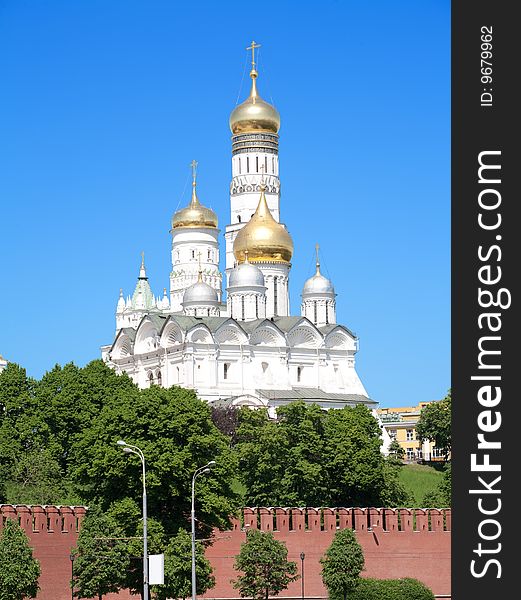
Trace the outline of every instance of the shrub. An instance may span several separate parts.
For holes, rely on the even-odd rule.
[[[362,578],[356,590],[349,594],[348,600],[434,600],[434,595],[430,589],[421,582],[415,579],[408,578],[383,580],[376,579]]]

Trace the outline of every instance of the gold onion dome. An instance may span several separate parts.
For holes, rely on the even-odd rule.
[[[289,263],[293,253],[293,243],[290,235],[284,227],[273,218],[266,201],[265,194],[265,185],[261,183],[261,194],[256,211],[249,221],[239,232],[234,242],[233,250],[236,259],[240,264],[246,261],[246,255],[251,263],[270,262]]]
[[[206,227],[217,228],[218,224],[218,219],[216,213],[212,210],[202,205],[198,199],[196,189],[196,179],[195,168],[197,163],[194,160],[192,164],[193,171],[192,194],[190,204],[186,207],[176,212],[172,219],[172,229],[183,227]]]
[[[252,49],[252,68],[250,72],[250,76],[252,80],[252,84],[249,97],[232,111],[229,121],[230,129],[233,134],[255,133],[259,132],[278,133],[280,126],[280,116],[276,108],[262,99],[258,93],[256,83],[258,73],[255,67],[254,50],[260,46],[252,42],[252,46],[247,49]]]

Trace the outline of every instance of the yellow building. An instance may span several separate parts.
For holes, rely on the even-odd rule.
[[[427,440],[422,444],[418,438],[416,432],[416,425],[419,419],[422,408],[431,402],[420,402],[417,406],[411,407],[401,407],[379,408],[377,412],[384,428],[392,440],[396,440],[404,450],[404,460],[407,462],[430,461],[444,461],[444,454],[442,450],[436,447],[434,443]]]

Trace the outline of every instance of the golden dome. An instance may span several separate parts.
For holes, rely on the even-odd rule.
[[[259,132],[278,133],[280,126],[280,116],[275,107],[265,101],[259,96],[256,86],[256,81],[258,74],[254,66],[249,74],[252,79],[252,85],[249,97],[232,111],[229,121],[229,125],[233,134],[255,133]]]
[[[172,229],[183,227],[206,227],[217,228],[218,222],[217,216],[214,211],[200,204],[196,191],[196,181],[195,168],[196,164],[194,160],[192,164],[193,171],[192,196],[190,204],[186,207],[176,212],[172,219]]]
[[[259,203],[255,213],[250,220],[239,232],[234,242],[233,249],[236,260],[240,263],[244,263],[247,255],[249,261],[253,263],[266,262],[274,262],[289,263],[293,253],[293,243],[291,237],[285,228],[273,218],[266,201],[265,194],[265,185],[262,183]]]

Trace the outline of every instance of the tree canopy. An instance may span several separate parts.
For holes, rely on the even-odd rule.
[[[283,590],[287,588],[288,584],[298,578],[296,563],[288,560],[287,556],[288,552],[284,543],[276,540],[271,532],[264,532],[257,530],[250,530],[247,534],[246,542],[241,545],[241,550],[234,563],[234,568],[243,573],[238,576],[233,585],[238,590],[241,597],[250,597],[256,600],[268,600],[270,595],[277,595]]]
[[[449,390],[448,394],[443,400],[431,403],[423,407],[416,428],[417,435],[421,441],[428,440],[433,441],[437,447],[444,452],[447,458],[451,449],[451,391]]]
[[[0,534],[0,600],[22,600],[36,597],[38,589],[38,579],[40,575],[40,566],[38,561],[33,557],[28,538],[22,528],[13,520],[7,519]]]
[[[316,405],[309,405],[299,401],[277,409],[278,421],[270,420],[266,411],[242,409],[240,413],[236,447],[242,480],[246,488],[246,504],[252,506],[334,506],[401,505],[408,500],[407,493],[398,481],[398,469],[395,463],[386,460],[380,452],[381,441],[379,424],[366,407],[360,405],[326,412]]]
[[[355,536],[354,532],[350,529],[344,529],[336,532],[333,541],[320,561],[322,565],[321,575],[324,584],[328,590],[329,598],[333,600],[346,600],[349,593],[356,589],[360,580],[360,574],[364,566],[364,557],[362,549]]]

